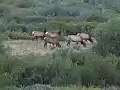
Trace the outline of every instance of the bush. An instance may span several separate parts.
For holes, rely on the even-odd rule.
[[[45,23],[41,25],[41,27],[45,27],[47,30],[48,31],[59,31],[59,30],[64,34],[65,34],[69,31],[71,31],[75,32],[76,30],[76,28],[74,24],[76,24],[74,22],[70,22],[60,21],[51,21],[46,23]]]
[[[93,14],[89,17],[85,20],[87,21],[92,22],[104,22],[108,21],[109,18],[108,18],[103,15],[99,13],[98,15],[94,14]]]
[[[1,75],[7,74],[6,80],[10,80],[10,84],[9,83],[9,82],[2,82],[1,80],[2,85],[4,84],[6,85],[14,85],[18,87],[19,86],[25,86],[37,84],[49,84],[53,86],[68,86],[72,84],[73,85],[78,85],[78,86],[82,84],[82,85],[89,86],[93,85],[96,86],[103,86],[107,84],[110,85],[115,85],[120,83],[119,80],[119,68],[118,66],[119,58],[112,55],[105,58],[102,57],[97,55],[90,51],[78,50],[71,49],[65,48],[67,49],[58,49],[50,55],[39,57],[41,56],[31,56],[27,57],[22,60],[11,59],[5,56],[2,56],[1,54],[0,58],[2,58],[0,61],[1,62],[0,65],[2,68],[0,68],[0,70],[2,74]],[[78,63],[79,61],[79,65]],[[117,68],[117,72],[116,70]]]
[[[77,51],[79,52],[75,51],[71,52],[69,58],[70,56],[70,61],[71,59],[73,63],[75,63],[80,66],[84,66],[84,65],[86,58],[85,57],[87,52],[82,50],[80,51],[82,52]]]
[[[46,18],[45,20],[45,17],[41,16],[26,16],[28,17],[24,17],[23,20],[25,23],[39,23],[37,22],[41,23],[39,22],[45,22]]]
[[[55,6],[51,8],[50,7],[47,11],[46,9],[46,13],[45,11],[43,15],[45,16],[47,15],[54,16],[67,16],[67,11],[63,9],[64,5],[63,7]]]
[[[103,87],[108,84],[108,85],[112,85],[113,83],[113,85],[117,84],[118,80],[117,82],[118,77],[116,76],[120,73],[117,73],[116,69],[116,65],[115,63],[113,64],[108,61],[108,57],[104,59],[103,57],[99,56],[98,56],[95,54],[90,54],[86,56],[86,61],[83,67],[82,66],[83,72],[83,76],[84,74],[83,78],[81,77],[84,82],[83,84],[88,85],[93,85],[97,86],[99,85]],[[109,58],[114,58],[114,56],[110,56]],[[92,73],[92,77],[91,75]],[[118,62],[118,59],[117,60]]]
[[[94,33],[94,29],[96,28],[97,24],[98,23],[92,22],[84,22],[80,23],[77,27],[77,29],[79,32],[88,33],[89,35],[93,35]]]
[[[9,16],[11,12],[9,8],[4,6],[0,6],[0,17],[3,16]]]
[[[93,35],[94,31],[94,30],[97,26],[97,23],[93,22],[85,22],[77,23],[73,21],[67,21],[58,20],[54,21],[50,21],[42,25],[43,26],[48,26],[46,28],[51,31],[53,31],[58,30],[56,31],[61,30],[65,35],[68,34],[70,33],[68,32],[80,32],[87,33],[91,35]]]
[[[9,37],[11,38],[9,39],[14,39],[18,40],[19,39],[23,39],[28,40],[33,38],[27,33],[17,32],[6,32],[5,34]]]
[[[11,72],[12,74],[12,70],[14,66],[14,63],[13,65],[11,64],[12,60],[10,59],[6,53],[6,49],[4,47],[3,43],[3,39],[0,35],[0,88],[3,88],[4,87],[13,85],[13,81],[12,78],[13,80],[12,76]]]
[[[3,3],[3,0],[0,0],[0,3]]]
[[[100,24],[97,28],[95,34],[96,32],[96,36],[98,43],[94,50],[99,54],[103,56],[109,55],[110,54],[114,54],[118,56],[120,56],[120,50],[119,46],[120,42],[120,36],[119,38],[120,33],[120,29],[119,31],[120,25],[119,26],[120,20],[120,18],[117,18],[110,20],[107,22],[103,24]]]
[[[33,0],[17,0],[15,5],[20,8],[27,8],[34,7],[35,6],[35,2],[34,4]]]
[[[66,16],[61,16],[63,17],[57,16],[59,17],[53,17],[52,16],[51,21],[59,21],[68,23],[71,22],[75,22],[75,18],[74,17]]]
[[[45,17],[41,16],[27,16],[23,17],[19,16],[11,16],[11,23],[13,21],[17,24],[27,24],[32,23],[33,25],[39,22],[40,24],[40,22],[44,22],[46,20]]]
[[[91,68],[83,67],[81,71],[81,79],[82,85],[88,86],[88,87],[92,85],[93,84],[96,77],[95,73],[92,69],[91,71]]]
[[[5,31],[5,25],[1,24],[0,25],[0,31],[3,32]]]
[[[26,63],[30,63],[26,65],[25,71],[24,71],[20,74],[19,78],[16,83],[16,85],[22,85],[24,86],[38,84],[50,84],[54,86],[68,86],[72,84],[73,85],[78,85],[83,84],[81,85],[89,86],[93,85],[96,86],[100,86],[105,87],[103,86],[107,84],[110,85],[114,85],[120,82],[117,80],[120,72],[116,71],[117,64],[119,59],[117,57],[113,56],[109,56],[105,58],[102,57],[97,55],[90,51],[81,51],[70,49],[58,49],[56,52],[49,56],[40,58],[39,57],[35,58],[34,57],[27,59]],[[113,63],[111,62],[112,58],[115,62]],[[83,56],[84,58],[84,59],[82,58]],[[76,63],[79,62],[79,64]],[[35,61],[34,63],[32,62]]]
[[[6,31],[14,31],[23,32],[27,32],[27,27],[23,24],[17,24],[13,22],[9,23],[6,27]]]
[[[23,73],[22,72],[18,80],[17,81],[18,85],[22,85],[24,86],[37,84],[50,84],[54,86],[60,86],[65,85],[76,84],[78,85],[80,81],[80,72],[79,67],[76,66],[78,65],[72,64],[72,63],[69,59],[68,57],[61,56],[61,51],[57,51],[57,53],[54,53],[51,57],[51,55],[47,57],[41,58],[41,60],[38,56],[37,60],[33,58],[29,58],[30,60],[34,59],[36,61],[40,61],[31,66],[29,63],[30,67],[27,67]],[[32,60],[31,64],[33,62]],[[64,57],[64,61],[63,59]]]

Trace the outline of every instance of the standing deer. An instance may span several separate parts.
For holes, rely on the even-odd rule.
[[[43,40],[45,36],[46,30],[44,32],[34,31],[32,33],[33,39],[31,40],[36,40],[34,39],[38,40],[38,38],[42,38],[40,39]]]
[[[47,48],[47,44],[49,43],[53,45],[54,46],[55,45],[59,47],[61,47],[60,43],[59,42],[59,38],[55,37],[48,37],[48,36],[44,38],[44,48]]]
[[[77,36],[78,36],[84,40],[86,41],[89,40],[92,44],[93,42],[93,41],[90,35],[83,33],[78,33]]]
[[[79,42],[85,47],[86,47],[86,43],[84,42],[82,38],[76,35],[68,35],[67,40],[67,46],[69,46],[71,42],[76,42],[77,45]]]
[[[46,32],[45,35],[51,37],[55,37],[59,38],[61,34],[60,30],[59,32]]]

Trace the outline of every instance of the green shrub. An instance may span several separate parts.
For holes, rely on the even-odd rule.
[[[40,22],[38,23],[43,22],[46,20],[45,17],[41,16],[26,16],[28,17],[24,17],[23,20],[25,23],[35,23]]]
[[[92,22],[85,22],[87,21],[83,22],[78,25],[77,24],[77,29],[79,32],[88,33],[89,35],[93,35],[94,33],[94,29],[96,28],[97,24],[98,23]]]
[[[103,24],[100,24],[97,28],[95,34],[96,32],[96,36],[98,43],[94,50],[99,54],[103,56],[109,55],[110,54],[114,54],[118,56],[120,56],[120,50],[119,46],[120,42],[120,36],[119,38],[120,32],[119,27],[120,29],[120,23],[119,25],[120,21],[120,18],[115,18],[111,20],[110,20],[107,22]]]
[[[1,79],[0,83],[0,87],[3,87],[12,85],[12,78],[10,74],[8,73],[4,73],[0,75],[0,79]]]
[[[106,58],[104,58],[100,56],[94,55],[92,55],[86,58],[88,58],[86,61],[84,66],[82,67],[86,67],[93,71],[93,72],[95,76],[93,77],[95,77],[94,81],[94,85],[99,85],[103,86],[107,84],[109,85],[117,83],[117,74],[118,74],[116,70],[116,64],[113,64],[109,62],[108,61],[108,57]],[[111,55],[109,58],[114,58],[114,56],[112,57]]]
[[[15,23],[20,24],[27,24],[32,23],[34,25],[36,23],[44,22],[46,20],[45,17],[41,16],[37,16],[33,15],[35,16],[27,16],[23,17],[19,16],[11,16],[12,20],[11,21],[13,20]]]
[[[17,7],[22,8],[27,8],[34,7],[35,6],[35,2],[34,4],[33,0],[17,0],[15,4]]]
[[[0,6],[0,17],[3,16],[9,16],[11,12],[9,8],[4,6]]]
[[[49,21],[51,22],[44,23],[42,26],[46,27],[48,31],[57,31],[61,30],[61,31],[64,35],[68,33],[70,31],[71,32],[75,32],[78,30],[76,28],[77,24],[75,22],[71,21],[72,22],[58,21]]]
[[[91,86],[93,84],[96,77],[95,73],[92,69],[91,71],[91,68],[87,67],[83,67],[81,71],[81,79],[82,85],[89,86]]]
[[[11,61],[7,54],[6,53],[6,49],[4,49],[3,40],[5,40],[1,37],[3,36],[0,36],[0,88],[8,86],[13,85],[11,71],[12,73],[12,67],[13,67],[15,66],[10,63]]]
[[[104,85],[108,84],[109,85],[113,84],[114,85],[119,83],[119,70],[118,66],[119,58],[111,55],[105,58],[102,57],[97,55],[92,52],[87,50],[88,51],[80,50],[76,50],[67,48],[65,49],[57,49],[53,54],[49,55],[40,57],[41,56],[32,56],[32,55],[25,58],[22,59],[24,60],[17,60],[17,58],[12,58],[10,61],[8,57],[4,56],[0,56],[0,58],[2,58],[0,62],[1,62],[0,65],[2,68],[0,68],[1,73],[7,73],[12,77],[12,81],[10,82],[11,85],[22,86],[20,85],[25,86],[37,84],[50,84],[54,86],[68,86],[72,84],[73,85],[78,85],[78,86],[82,84],[82,85],[89,86],[93,85],[96,86],[100,86],[100,85],[104,87]],[[6,83],[5,81],[5,85],[9,85],[7,81]],[[6,79],[8,80],[10,78],[9,77]],[[4,83],[4,82],[2,83],[3,85]],[[118,71],[115,70],[117,69]],[[79,65],[78,63],[79,61]]]
[[[14,31],[23,32],[27,32],[27,27],[23,24],[17,24],[14,22],[9,23],[6,27],[6,31]]]
[[[77,84],[77,86],[80,82],[80,71],[76,64],[72,64],[72,63],[69,59],[68,57],[64,57],[60,55],[61,51],[58,51],[52,55],[48,56],[49,57],[39,58],[40,57],[36,58],[29,58],[29,61],[33,60],[32,61],[31,63],[32,63],[34,59],[35,63],[31,65],[30,62],[29,64],[30,66],[27,67],[23,73],[21,73],[19,78],[16,83],[18,83],[18,85],[24,85],[24,86],[37,84],[50,84],[54,86],[59,86],[73,84]]]
[[[70,22],[75,22],[75,18],[68,16],[61,16],[63,17],[58,16],[57,17],[53,17],[52,16],[51,21],[61,21],[69,23]]]
[[[17,32],[6,32],[5,34],[9,37],[11,38],[9,39],[16,39],[16,40],[20,39],[24,39],[28,40],[33,38],[27,33]]]
[[[93,22],[105,22],[110,18],[108,18],[105,16],[99,13],[98,15],[96,14],[94,14],[86,19],[86,21]]]
[[[3,3],[3,0],[0,0],[0,3]]]
[[[74,52],[76,51],[71,52],[69,58],[70,56],[70,60],[72,60],[72,62],[77,64],[78,65],[83,66],[85,61],[86,52],[81,50],[81,52]]]
[[[5,31],[5,25],[1,24],[0,25],[0,31],[3,32]]]
[[[58,49],[56,52],[49,56],[40,58],[39,57],[35,58],[34,57],[32,58],[27,59],[26,63],[30,63],[25,65],[27,66],[25,69],[20,75],[20,76],[16,83],[18,85],[23,85],[28,86],[26,85],[41,84],[50,84],[54,86],[68,86],[72,84],[73,85],[80,85],[80,83],[83,85],[88,86],[95,85],[93,86],[98,86],[100,85],[104,87],[104,85],[109,84],[109,85],[113,84],[114,85],[118,83],[119,81],[117,80],[118,78],[119,73],[116,70],[117,62],[115,63],[111,63],[111,59],[116,59],[117,59],[118,62],[117,56],[116,58],[114,56],[110,56],[106,58],[99,56],[90,51],[79,51],[73,50],[71,53],[71,49],[62,49],[64,50]],[[77,65],[76,62],[80,62],[81,63]],[[84,59],[81,57],[84,56]],[[33,63],[31,62],[36,61]],[[82,59],[82,63],[81,61]]]

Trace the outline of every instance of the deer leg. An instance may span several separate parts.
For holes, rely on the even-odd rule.
[[[45,39],[43,38],[45,37],[41,36],[41,40]]]
[[[47,48],[47,43],[45,41],[44,46],[44,48]]]
[[[38,36],[35,36],[36,41],[38,41]]]
[[[57,43],[56,46],[61,47],[60,43]]]
[[[78,45],[78,42],[75,43]]]
[[[89,40],[92,44],[93,42],[93,41],[91,37],[90,36]]]
[[[67,43],[67,46],[70,46],[70,41],[71,43],[70,39]]]
[[[41,41],[42,39],[42,37],[40,36]]]
[[[32,42],[35,38],[36,37],[32,37]]]
[[[53,46],[54,48],[54,44],[52,44]]]
[[[86,43],[83,41],[81,41],[81,44],[85,47],[86,47]]]

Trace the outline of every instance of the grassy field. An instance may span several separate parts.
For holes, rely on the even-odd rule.
[[[53,47],[48,44],[48,48],[45,49],[44,46],[44,42],[40,40],[37,42],[38,41],[26,40],[12,40],[8,41],[5,41],[4,44],[6,48],[9,48],[9,51],[10,55],[15,56],[19,56],[23,55],[21,56],[27,55],[31,55],[29,54],[35,55],[39,55],[43,56],[47,54],[49,54],[56,50],[56,49],[60,49],[59,48],[53,49]],[[77,45],[73,42],[72,41],[70,48],[77,48],[88,49],[92,47],[93,45],[89,43],[89,45],[88,43],[86,48],[85,48],[80,44]],[[60,43],[62,47],[63,48],[67,48],[66,43],[67,42],[60,42]]]

